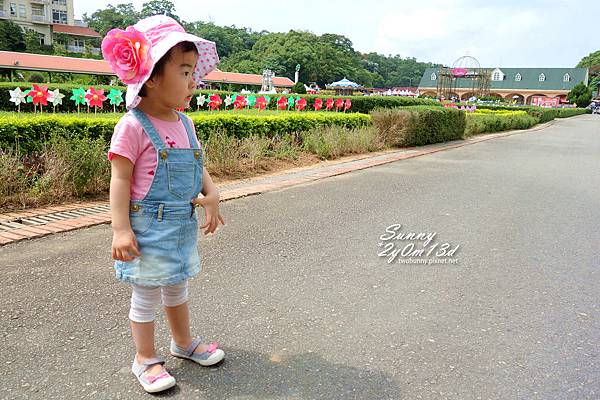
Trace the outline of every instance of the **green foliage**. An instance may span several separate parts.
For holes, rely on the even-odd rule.
[[[13,51],[22,52],[26,50],[23,30],[16,24],[12,21],[3,19],[4,20],[0,20],[0,50],[7,51]]]
[[[583,68],[587,68],[595,66],[600,65],[600,50],[591,53],[583,58],[582,59],[577,65],[577,67]]]
[[[292,89],[293,93],[300,94],[306,94],[306,89],[303,82],[297,82],[293,87]]]
[[[276,135],[282,137],[291,133],[305,131],[321,126],[330,126],[334,125],[349,128],[357,128],[371,124],[371,119],[368,115],[356,113],[351,114],[316,112],[281,112],[271,115],[253,115],[229,113],[193,113],[189,114],[194,123],[198,137],[202,140],[208,139],[213,132],[219,131],[224,132],[233,137],[242,138],[253,134],[263,137],[272,137]],[[93,139],[101,138],[107,144],[110,140],[115,126],[121,114],[61,114],[45,113],[29,114],[5,113],[0,115],[0,149],[14,148],[23,153],[30,153],[40,151],[49,138],[50,132],[67,137],[89,137]]]
[[[377,109],[372,112],[373,124],[381,133],[386,145],[393,146],[417,146],[454,140],[463,139],[466,123],[465,112],[457,109],[427,106],[413,106],[395,109]]]
[[[465,136],[470,136],[475,134],[496,132],[517,129],[527,129],[537,124],[538,119],[530,115],[525,111],[511,111],[507,112],[475,113],[467,113],[466,118]]]
[[[587,107],[591,103],[592,97],[592,88],[587,86],[582,82],[580,82],[571,90],[567,96],[567,100],[571,103],[583,108]]]

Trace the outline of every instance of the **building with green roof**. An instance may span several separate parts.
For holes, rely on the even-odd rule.
[[[539,97],[554,98],[559,98],[561,102],[566,101],[566,96],[573,87],[581,82],[588,85],[589,75],[589,70],[584,68],[489,68],[491,76],[490,83],[490,95],[525,104],[531,104],[532,99]],[[439,68],[427,68],[418,87],[420,95],[439,97],[438,80],[440,72]],[[456,77],[455,92],[451,94],[462,100],[466,100],[473,96],[473,82],[469,79]]]

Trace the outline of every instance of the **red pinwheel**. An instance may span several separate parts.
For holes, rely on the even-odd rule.
[[[265,109],[267,105],[267,101],[265,97],[263,96],[261,96],[256,99],[255,107],[259,109],[259,110],[263,110]]]
[[[314,106],[315,111],[319,111],[323,106],[323,100],[319,98],[318,97],[315,101],[313,106]]]
[[[208,104],[209,108],[213,111],[216,109],[220,109],[219,108],[222,103],[222,100],[219,94],[214,94],[210,96],[209,99],[210,100]]]
[[[39,85],[33,83],[33,88],[29,91],[28,91],[26,95],[32,98],[32,103],[33,101],[34,106],[38,104],[44,105],[48,105],[48,98],[49,94],[46,85],[40,87]]]
[[[334,104],[334,99],[332,98],[328,98],[326,102],[326,110],[331,110],[333,108]]]
[[[237,110],[243,109],[246,106],[247,102],[246,98],[247,97],[238,95],[236,98],[236,99],[233,104],[234,104],[234,108]]]
[[[346,111],[351,108],[351,101],[350,99],[346,99],[344,106],[344,111]]]
[[[280,97],[280,98],[277,103],[277,107],[279,110],[283,110],[287,109],[288,104],[288,100],[284,97]]]
[[[107,98],[104,94],[104,90],[100,89],[94,89],[91,86],[85,96],[89,106],[102,108],[103,103]]]
[[[307,102],[305,98],[301,98],[297,100],[296,104],[296,108],[298,111],[302,111],[305,107],[306,109]]]
[[[335,105],[337,110],[340,110],[344,105],[344,100],[342,98],[338,98],[336,101]]]

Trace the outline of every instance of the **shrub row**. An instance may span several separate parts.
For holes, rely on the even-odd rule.
[[[466,116],[465,136],[471,136],[476,134],[496,132],[517,129],[527,129],[537,124],[538,120],[534,117],[525,111],[502,111],[497,113],[487,112],[482,112],[468,113]]]
[[[549,108],[534,106],[509,106],[487,105],[477,105],[477,109],[501,110],[516,111],[524,111],[537,119],[539,123],[543,123],[548,122],[556,118],[564,118],[587,113],[588,110],[581,108]]]
[[[417,146],[454,140],[463,139],[466,125],[465,112],[452,108],[448,108],[425,106],[415,106],[392,109],[377,109],[372,112],[373,124],[380,132],[387,145],[394,146]]]
[[[17,148],[19,153],[27,153],[39,150],[48,139],[51,132],[57,132],[63,136],[76,137],[102,138],[109,144],[115,125],[120,118],[120,114],[88,115],[40,113],[34,114],[24,114],[9,113],[0,115],[0,148]],[[268,115],[262,116],[224,113],[206,114],[190,113],[200,140],[206,140],[211,133],[220,130],[239,138],[253,134],[264,136],[283,136],[290,133],[306,131],[319,126],[341,126],[351,128],[356,128],[371,124],[371,117],[365,114],[323,113],[308,112],[302,113],[282,112],[275,115]]]

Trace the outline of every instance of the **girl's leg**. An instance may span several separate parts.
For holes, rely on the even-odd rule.
[[[136,360],[140,364],[149,359],[156,357],[154,334],[155,309],[160,301],[160,287],[148,287],[132,284],[132,290],[131,306],[129,316],[132,333],[136,348]],[[154,375],[160,373],[163,367],[160,365],[154,365],[146,372],[150,375]]]
[[[162,287],[162,299],[172,335],[175,342],[179,347],[186,348],[192,343],[192,339],[190,331],[188,297],[188,279],[179,284]],[[207,350],[209,346],[208,344],[201,344],[196,348],[195,353],[201,353]]]

